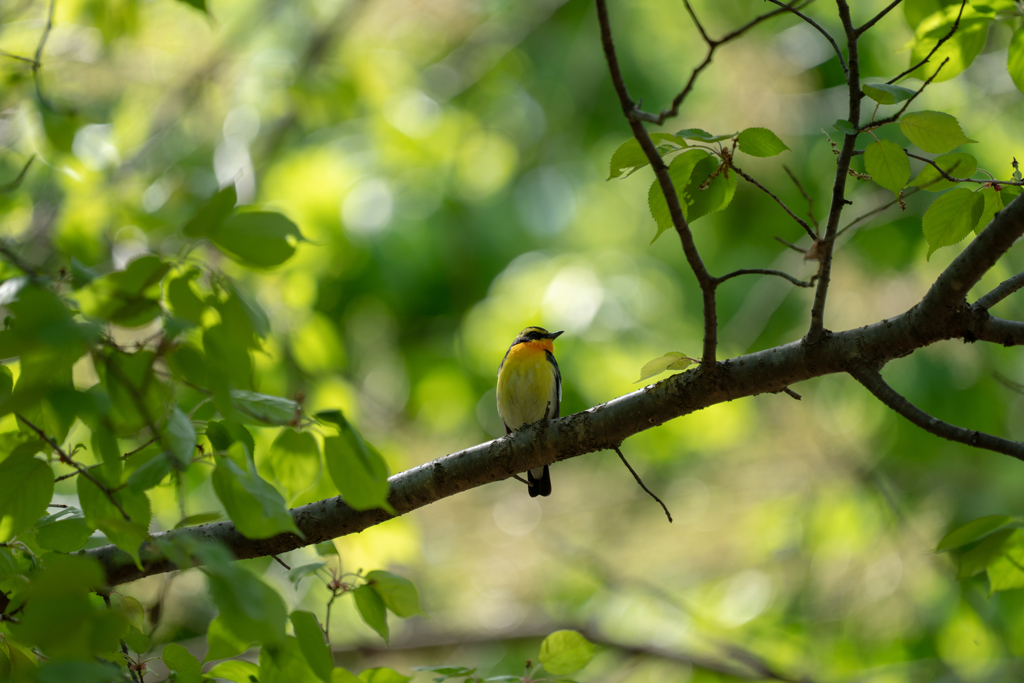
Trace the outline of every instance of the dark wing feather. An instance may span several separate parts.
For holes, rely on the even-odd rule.
[[[562,396],[561,377],[560,371],[552,351],[545,351],[548,362],[553,366],[555,382],[555,396],[553,408],[553,414],[549,415],[548,420],[560,417],[560,404]]]

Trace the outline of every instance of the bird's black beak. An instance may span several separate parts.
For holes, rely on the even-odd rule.
[[[559,331],[557,332],[550,333],[545,337],[549,339],[554,339],[563,334],[565,332],[563,331]]]

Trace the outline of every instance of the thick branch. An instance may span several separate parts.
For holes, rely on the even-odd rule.
[[[877,398],[884,404],[916,425],[928,432],[945,439],[1005,454],[1024,461],[1024,443],[1012,441],[984,433],[955,426],[932,416],[911,403],[886,383],[877,370],[863,366],[849,370],[850,374],[862,384]]]

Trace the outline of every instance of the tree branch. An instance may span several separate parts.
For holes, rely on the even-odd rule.
[[[717,336],[717,315],[714,278],[709,274],[699,254],[666,166],[642,123],[634,116],[635,106],[630,96],[619,66],[607,11],[606,0],[596,0],[603,48],[610,74],[624,114],[635,137],[648,158],[666,200],[672,222],[680,238],[685,255],[702,291],[704,326],[704,336],[701,366],[708,372],[713,372],[716,360]]]
[[[1008,455],[1024,461],[1024,443],[1007,440],[981,432],[958,427],[935,418],[911,403],[886,383],[877,370],[864,366],[850,369],[849,373],[862,384],[885,405],[926,431],[942,438]]]
[[[767,0],[773,4],[783,7],[800,18],[815,29],[825,37],[832,47],[838,58],[844,74],[849,75],[849,68],[839,46],[831,35],[820,25],[808,16],[802,13],[790,5],[786,5],[779,0]]]
[[[901,315],[871,325],[828,335],[812,346],[799,341],[717,363],[715,373],[691,370],[579,413],[533,425],[510,435],[454,453],[390,477],[389,501],[399,516],[469,489],[511,478],[514,474],[592,452],[612,449],[630,436],[670,420],[719,403],[755,395],[780,392],[795,383],[824,375],[852,371],[865,365],[878,366],[945,339],[983,340],[1010,345],[1024,344],[1024,324],[992,318],[982,309],[954,304],[940,316],[929,316],[927,302],[944,307],[950,298],[962,301],[967,289],[956,290],[953,283],[965,283],[978,276],[1024,232],[1024,199],[1019,197],[1000,213],[942,274],[921,303]],[[293,509],[291,515],[306,539],[287,533],[266,539],[247,539],[228,521],[153,534],[160,542],[181,538],[222,541],[238,559],[268,556],[363,530],[392,518],[382,510],[355,511],[338,496]],[[154,544],[143,547],[141,571],[127,554],[110,545],[81,552],[100,561],[112,586],[177,568],[154,548]]]
[[[738,276],[752,274],[769,275],[781,277],[800,287],[813,287],[813,277],[811,282],[802,281],[782,271],[767,269],[740,269],[717,278],[715,283],[720,284],[725,281]]]
[[[824,237],[818,246],[819,267],[817,288],[810,316],[810,325],[804,341],[812,345],[817,343],[824,337],[824,312],[830,280],[833,251],[840,217],[847,202],[845,198],[845,186],[857,135],[845,135],[843,145],[838,157],[831,203]],[[849,7],[846,0],[837,0],[840,18],[846,32],[849,61],[849,69],[847,76],[849,107],[848,119],[855,128],[859,128],[861,94],[859,71],[858,37],[852,23]]]
[[[870,20],[860,27],[856,29],[858,35],[862,35],[874,25],[902,2],[902,0],[893,0],[893,2],[882,10]]]
[[[1006,280],[998,286],[977,300],[973,306],[979,308],[987,310],[1007,297],[1024,287],[1024,271]]]
[[[940,47],[953,36],[958,29],[964,8],[967,4],[967,0],[962,1],[957,17],[949,32],[942,38],[937,43],[924,59],[888,81],[887,84],[893,84],[900,80],[925,64],[928,63],[931,58]]]
[[[715,50],[722,45],[733,40],[767,19],[783,14],[794,7],[803,8],[812,1],[803,2],[795,0],[787,5],[782,5],[780,9],[762,15],[717,40],[710,39],[687,1],[683,0],[687,9],[708,45],[708,51],[703,61],[695,67],[683,89],[674,98],[670,107],[663,110],[657,115],[641,110],[635,106],[627,113],[627,117],[661,125],[666,120],[678,115],[679,108],[686,97],[692,90],[699,75],[711,63]]]
[[[817,239],[817,236],[808,223],[796,215],[782,200],[752,177],[733,164],[730,159],[729,167],[736,171],[738,175],[757,187],[767,194],[795,221],[799,224],[812,239]]]

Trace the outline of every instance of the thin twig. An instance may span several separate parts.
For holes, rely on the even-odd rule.
[[[811,310],[809,328],[804,340],[811,345],[818,343],[825,334],[824,313],[831,276],[832,260],[837,228],[842,212],[848,202],[845,197],[846,180],[857,137],[856,135],[844,135],[842,149],[838,157],[829,213],[824,236],[817,244],[816,255],[819,261],[817,288]],[[847,79],[849,110],[848,119],[854,127],[858,127],[860,119],[860,105],[863,94],[860,88],[859,56],[856,31],[853,26],[847,0],[837,0],[839,15],[846,33],[849,68]]]
[[[898,195],[897,198],[858,217],[835,234],[837,238],[858,223],[900,202],[900,198]],[[902,194],[903,199],[912,195],[922,190],[924,188],[915,188]]]
[[[678,196],[665,164],[642,123],[634,116],[635,104],[629,94],[618,63],[605,0],[596,0],[603,49],[611,77],[623,111],[629,125],[650,163],[665,199],[673,225],[681,241],[684,253],[701,289],[704,323],[704,338],[701,365],[704,371],[709,373],[715,370],[717,342],[717,312],[714,280],[703,263],[680,205]]]
[[[796,175],[791,170],[788,166],[783,165],[783,168],[792,180],[801,194],[808,204],[808,216],[815,229],[814,239],[817,239],[818,226],[818,222],[814,214],[813,207],[813,200],[804,188]]]
[[[61,462],[74,468],[81,474],[103,491],[109,500],[127,521],[131,521],[130,517],[124,510],[114,496],[112,491],[106,486],[90,474],[86,468],[75,461],[49,436],[40,428],[28,420],[20,414],[16,414],[16,418],[34,431],[49,445],[56,451]]]
[[[287,570],[291,571],[291,567],[283,561],[275,554],[270,556],[273,558],[273,559]]]
[[[782,391],[796,400],[802,400],[802,396],[798,393],[786,386]]]
[[[856,30],[858,35],[861,35],[871,28],[875,24],[901,3],[903,0],[893,0],[893,2],[881,11],[870,20],[858,28]]]
[[[886,82],[888,84],[893,84],[914,71],[928,62],[938,49],[955,34],[958,29],[962,14],[968,0],[962,0],[962,2],[957,17],[949,32],[942,38],[937,43],[924,59],[895,77]]]
[[[801,4],[801,0],[795,0],[781,8],[760,16],[719,39],[710,39],[697,21],[698,29],[704,37],[709,49],[703,61],[693,70],[689,79],[682,90],[674,98],[670,107],[663,110],[657,115],[641,110],[638,106],[633,106],[627,115],[631,118],[661,125],[665,120],[677,116],[681,105],[686,96],[691,92],[700,73],[711,63],[715,50],[722,45],[740,36],[747,31],[766,20],[784,13],[794,7],[801,9],[809,4],[811,0],[807,0]],[[688,0],[684,0],[684,3],[693,18],[695,15],[689,5]]]
[[[806,254],[806,250],[799,247],[794,244],[787,241],[781,237],[775,236],[774,239],[778,241],[787,247],[796,251],[802,254]]]
[[[949,62],[948,56],[934,72],[911,97],[906,100],[901,108],[895,113],[885,118],[871,123],[863,128],[862,131],[868,131],[893,122],[897,121],[907,109],[910,105],[937,76],[944,66]]]
[[[955,170],[959,162],[952,167],[947,171],[938,166],[933,159],[931,159],[907,152],[908,157],[922,161],[930,165],[935,168],[942,178],[955,183],[972,183],[986,185],[994,184],[1012,186],[1024,186],[1024,181],[983,179],[961,178],[952,177],[949,172]]]
[[[56,0],[51,0],[50,3],[46,23],[35,53],[34,62],[32,65],[33,79],[37,95],[42,106],[52,112],[56,113],[60,113],[47,101],[42,92],[39,79],[39,71],[42,65],[41,59],[43,51],[53,26],[53,22]]]
[[[767,194],[795,221],[799,224],[812,239],[816,239],[817,237],[814,231],[807,222],[800,218],[777,196],[730,161],[729,166],[739,174],[743,178],[760,189]]]
[[[646,486],[636,472],[631,466],[626,459],[619,448],[615,447],[614,449],[620,458],[642,489],[656,501],[661,505],[670,523],[673,521],[672,517],[668,509],[661,499],[651,491]]]
[[[158,440],[156,438],[152,438],[137,448],[125,453],[121,457],[122,460],[126,460],[131,456],[141,451]],[[58,482],[78,475],[81,472],[77,471],[56,477],[53,481]],[[102,466],[103,462],[88,466],[84,466],[84,470],[91,470]]]
[[[981,432],[958,427],[935,418],[911,403],[887,384],[876,369],[863,366],[849,370],[849,373],[863,385],[884,404],[922,429],[941,438],[1001,453],[1024,461],[1024,443],[1012,441]]]
[[[800,280],[782,271],[767,269],[740,269],[716,278],[716,284],[720,284],[725,281],[741,275],[771,275],[781,277],[800,287],[808,288],[813,286],[814,277],[808,282]]]
[[[0,56],[9,58],[23,62],[31,65],[34,67],[39,64],[33,59],[13,54],[3,50],[0,50]]]
[[[512,478],[513,478],[519,481],[528,486],[532,486],[531,485],[527,480],[523,479],[520,475],[516,474],[512,474]]]
[[[37,156],[33,153],[27,161],[15,179],[6,184],[0,186],[0,193],[6,193],[14,191],[20,186],[28,171]]]
[[[987,310],[1013,293],[1024,287],[1024,272],[1021,272],[1003,282],[998,286],[977,300],[973,306],[979,308]]]
[[[828,41],[832,47],[838,58],[844,74],[849,75],[849,68],[846,62],[839,46],[831,35],[820,25],[808,16],[802,13],[795,8],[785,4],[778,0],[767,0],[773,4],[783,7],[803,20],[824,36]]]

